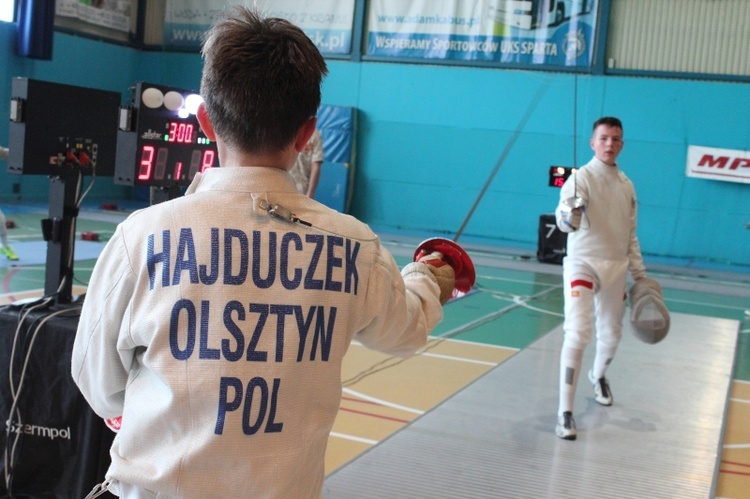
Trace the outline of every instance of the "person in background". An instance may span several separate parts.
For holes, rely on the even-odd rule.
[[[323,142],[321,132],[316,128],[308,142],[298,156],[294,166],[290,172],[294,179],[297,188],[299,192],[306,195],[311,198],[314,198],[320,175],[322,163],[324,159]]]
[[[568,233],[566,256],[563,261],[564,299],[564,338],[560,359],[560,388],[556,435],[562,439],[576,440],[577,432],[573,415],[576,386],[581,369],[584,350],[590,342],[595,321],[596,331],[596,353],[592,368],[588,372],[588,379],[593,385],[596,402],[605,406],[613,405],[613,397],[605,372],[614,358],[621,336],[627,286],[627,272],[637,281],[646,276],[639,242],[636,234],[637,200],[633,184],[620,169],[616,160],[624,145],[622,122],[616,117],[602,117],[594,123],[590,143],[595,155],[589,162],[569,177],[561,189],[560,200],[555,212],[557,225],[562,231]]]
[[[7,222],[4,213],[0,209],[0,252],[9,260],[15,261],[19,259],[18,255],[13,251],[9,244],[7,233]],[[0,146],[0,160],[7,160],[9,157],[9,149],[4,147]]]
[[[435,254],[425,255],[401,269],[368,226],[353,217],[336,212],[298,192],[289,171],[314,131],[326,63],[312,41],[297,27],[283,19],[268,18],[239,5],[209,29],[202,48],[204,63],[198,119],[208,138],[216,141],[221,166],[197,175],[184,196],[135,212],[118,226],[95,265],[82,309],[71,361],[72,377],[95,413],[108,420],[120,418],[105,482],[93,489],[90,498],[109,490],[125,498],[320,498],[323,488],[325,447],[340,405],[342,360],[353,340],[387,354],[409,357],[425,346],[429,333],[443,318],[442,305],[450,298],[455,282],[454,270]]]

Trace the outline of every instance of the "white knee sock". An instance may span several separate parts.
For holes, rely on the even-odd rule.
[[[583,354],[583,350],[567,346],[564,344],[561,351],[560,362],[560,380],[559,403],[558,414],[560,415],[567,411],[573,412],[574,401],[577,383],[580,372]]]
[[[592,369],[593,374],[596,379],[599,379],[605,376],[606,370],[614,358],[618,345],[602,345],[601,343],[597,343],[596,348],[596,354]]]

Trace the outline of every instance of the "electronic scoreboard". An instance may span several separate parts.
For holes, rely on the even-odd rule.
[[[577,171],[577,168],[572,167],[554,166],[549,167],[549,175],[548,186],[553,187],[561,188],[565,182],[571,174]]]
[[[216,145],[205,136],[200,127],[196,116],[197,108],[202,101],[200,96],[196,93],[181,89],[142,82],[137,82],[134,88],[131,103],[120,108],[114,182],[123,185],[162,187],[188,186],[197,173],[213,167],[219,166]]]

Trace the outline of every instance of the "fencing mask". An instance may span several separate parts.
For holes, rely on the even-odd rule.
[[[645,277],[635,282],[629,291],[630,305],[630,317],[633,334],[641,341],[648,344],[656,344],[665,338],[670,328],[670,314],[664,303],[661,285],[653,279]]]

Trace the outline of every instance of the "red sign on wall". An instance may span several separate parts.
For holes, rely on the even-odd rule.
[[[687,176],[733,182],[750,183],[750,151],[713,148],[700,146],[689,146],[688,150],[686,170]]]

